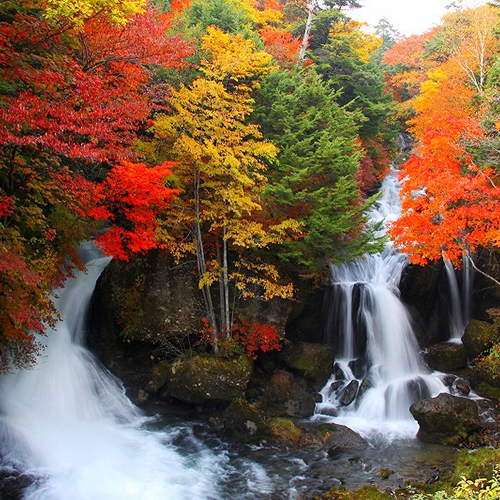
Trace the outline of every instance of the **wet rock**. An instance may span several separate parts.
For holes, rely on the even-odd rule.
[[[355,399],[358,391],[359,383],[357,380],[352,380],[345,388],[342,393],[340,397],[340,404],[344,406],[350,405]]]
[[[280,417],[276,417],[269,420],[267,427],[267,433],[273,441],[277,441],[279,444],[291,446],[297,446],[304,436],[303,432],[300,428],[296,426],[294,422],[289,419]]]
[[[321,385],[325,384],[331,374],[334,358],[332,348],[328,345],[306,342],[297,342],[288,347],[281,353],[280,358],[291,370],[308,379]]]
[[[331,389],[332,393],[337,391],[339,389],[345,385],[345,381],[341,380],[340,380],[333,382],[330,386],[330,391]]]
[[[234,359],[225,359],[206,355],[181,358],[169,364],[169,371],[164,391],[162,397],[173,397],[181,401],[193,404],[201,404],[211,402],[231,401],[236,398],[243,396],[249,382],[252,371],[252,361],[245,357]]]
[[[280,370],[272,376],[265,389],[263,397],[260,402],[263,408],[269,415],[274,416],[305,418],[311,416],[314,411],[315,403],[314,392],[309,389],[305,380],[298,377],[291,373],[284,370]]]
[[[153,366],[151,370],[149,380],[146,387],[148,391],[152,394],[156,393],[164,386],[167,381],[167,378],[170,371],[170,365],[167,361],[162,361]]]
[[[338,363],[335,363],[333,370],[333,374],[334,374],[337,381],[344,380],[346,379],[346,376],[344,372]]]
[[[373,380],[372,376],[369,374],[365,376],[360,385],[357,394],[357,401],[360,401],[365,392],[369,389],[373,387]]]
[[[470,393],[471,389],[470,385],[467,381],[462,378],[457,378],[454,383],[453,385],[453,389],[461,395],[466,396]]]
[[[345,450],[360,450],[367,447],[367,443],[361,436],[351,429],[345,426],[337,424],[322,424],[310,430],[319,440],[321,444],[321,449],[325,451],[330,455]]]
[[[445,444],[457,444],[461,441],[465,440],[468,436],[481,428],[479,420],[478,408],[477,403],[471,400],[443,393],[434,398],[421,400],[410,407],[410,412],[418,422],[420,427],[418,436],[421,440],[432,443]]]
[[[327,406],[329,407],[323,407],[319,412],[320,414],[330,416],[335,417],[338,415],[338,411],[332,406]]]
[[[366,363],[364,359],[362,358],[358,358],[358,359],[350,361],[348,365],[352,372],[355,378],[360,379],[361,379],[365,376],[366,370]]]
[[[443,372],[448,372],[466,367],[467,363],[467,355],[464,346],[459,343],[443,342],[430,347],[427,352],[425,358],[427,363],[431,369]]]
[[[452,374],[447,374],[443,376],[442,375],[441,379],[444,384],[449,388],[450,388],[454,385],[453,384],[457,378],[457,376]]]
[[[32,485],[33,481],[29,477],[6,467],[0,470],[0,498],[3,500],[22,500],[25,496],[24,492],[27,488]]]
[[[488,350],[499,337],[498,333],[493,326],[493,325],[487,322],[474,319],[473,318],[467,326],[462,339],[463,344],[470,359],[474,359]]]
[[[316,393],[314,396],[314,399],[315,403],[321,403],[323,401],[323,397],[320,393]]]
[[[266,431],[267,427],[266,417],[263,412],[247,401],[241,398],[235,398],[224,411],[222,416],[224,427],[230,431],[240,440],[246,442],[255,442],[259,441]]]

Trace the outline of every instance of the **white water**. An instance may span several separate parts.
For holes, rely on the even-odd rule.
[[[0,443],[4,459],[35,478],[35,484],[25,494],[26,499],[47,500],[137,500],[200,499],[221,498],[216,485],[220,477],[223,457],[216,457],[206,448],[201,446],[187,457],[181,455],[171,443],[173,432],[150,432],[143,426],[147,421],[125,395],[119,382],[97,362],[90,352],[80,344],[84,335],[85,315],[96,280],[109,261],[105,258],[95,258],[87,263],[88,274],[79,273],[68,282],[55,301],[57,308],[66,318],[48,333],[45,350],[34,370],[17,372],[2,377],[0,391]],[[96,251],[89,247],[87,253],[90,257]]]
[[[473,276],[471,262],[465,253],[462,260],[462,292],[460,291],[454,267],[450,260],[444,256],[443,257],[450,294],[450,341],[455,342],[460,342],[466,327],[471,318],[471,310],[472,282]]]
[[[389,246],[380,254],[367,256],[355,262],[331,267],[331,302],[326,328],[327,340],[333,345],[336,355],[336,370],[321,392],[323,401],[316,406],[316,418],[328,420],[346,425],[366,436],[378,433],[391,437],[415,436],[419,426],[408,411],[412,403],[424,397],[433,397],[442,392],[450,392],[441,380],[441,374],[431,373],[422,361],[412,327],[410,315],[399,297],[399,282],[407,261],[406,256]],[[373,221],[384,221],[385,225],[400,215],[399,186],[397,179],[397,172],[393,170],[387,177],[382,186],[383,193],[376,208],[370,214]],[[365,378],[371,381],[369,388],[349,405],[341,404],[343,390],[349,382],[356,379],[360,384]],[[346,382],[339,388],[332,390],[331,385],[344,378]]]

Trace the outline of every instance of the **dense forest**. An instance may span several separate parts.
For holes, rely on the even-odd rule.
[[[374,200],[369,196],[388,168],[388,158],[397,129],[390,94],[386,93],[380,55],[391,39],[366,34],[360,25],[342,12],[356,2],[330,2],[320,8],[302,2],[206,0],[163,2],[93,0],[77,2],[43,1],[2,2],[1,10],[1,189],[0,193],[1,239],[1,342],[4,361],[8,352],[19,365],[29,363],[37,347],[35,336],[57,320],[49,295],[79,263],[76,249],[83,239],[92,237],[107,254],[126,261],[132,254],[162,247],[178,261],[195,255],[201,292],[205,303],[207,328],[216,340],[230,336],[234,328],[233,303],[240,297],[292,297],[292,273],[321,276],[328,262],[341,262],[380,248],[364,213]]]

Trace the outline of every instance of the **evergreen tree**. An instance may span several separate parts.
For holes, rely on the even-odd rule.
[[[313,271],[322,270],[328,262],[342,262],[369,251],[375,251],[380,247],[373,240],[373,228],[367,227],[364,212],[374,200],[362,201],[356,175],[362,153],[356,145],[358,129],[353,115],[337,104],[338,94],[330,90],[317,74],[310,72],[306,75],[279,71],[270,75],[259,90],[255,118],[261,126],[265,137],[277,145],[280,151],[277,160],[269,169],[269,183],[266,189],[267,204],[272,217],[278,220],[292,216],[303,224],[304,234],[302,239],[284,244],[280,256]]]

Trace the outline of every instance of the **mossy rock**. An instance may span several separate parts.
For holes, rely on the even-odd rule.
[[[332,348],[328,345],[306,342],[298,342],[289,346],[281,353],[280,358],[291,370],[310,380],[322,384],[326,383],[332,372],[334,357]]]
[[[180,358],[169,365],[168,379],[164,396],[170,396],[185,402],[195,404],[230,401],[238,397],[243,397],[252,373],[253,364],[251,360],[245,357],[234,359],[227,359],[206,355]]]
[[[426,361],[431,369],[442,372],[448,372],[460,369],[466,367],[467,363],[467,356],[466,351],[463,345],[459,343],[443,342],[430,347],[425,357]]]
[[[149,393],[153,394],[158,392],[166,384],[170,371],[170,364],[166,361],[162,361],[153,366],[150,373],[149,380],[146,387]]]
[[[331,454],[335,452],[346,450],[358,450],[365,449],[369,444],[357,433],[348,427],[338,424],[322,424],[313,429],[313,433],[322,441],[322,449]]]
[[[294,374],[283,370],[278,370],[271,378],[267,384],[262,398],[260,403],[264,409],[269,415],[277,417],[290,417],[305,418],[309,417],[313,414],[315,405],[314,395],[313,391],[308,388],[305,380],[295,376]]]
[[[303,433],[301,429],[296,426],[292,420],[286,418],[276,417],[270,419],[267,426],[267,433],[271,438],[284,444],[294,445],[298,445],[303,437]]]
[[[480,396],[500,401],[500,388],[491,385],[486,382],[482,381],[475,387],[476,391]]]
[[[487,351],[499,337],[498,332],[492,324],[484,321],[473,319],[468,325],[463,336],[462,341],[470,359],[474,359]]]
[[[451,445],[457,445],[467,440],[477,431],[481,428],[478,411],[478,406],[476,402],[471,400],[442,393],[436,397],[419,401],[410,407],[410,412],[418,422],[420,427],[419,431],[417,435],[421,440],[432,443]]]
[[[223,412],[224,427],[233,433],[241,441],[250,443],[259,441],[267,429],[267,417],[262,411],[249,402],[242,398],[235,398]]]

